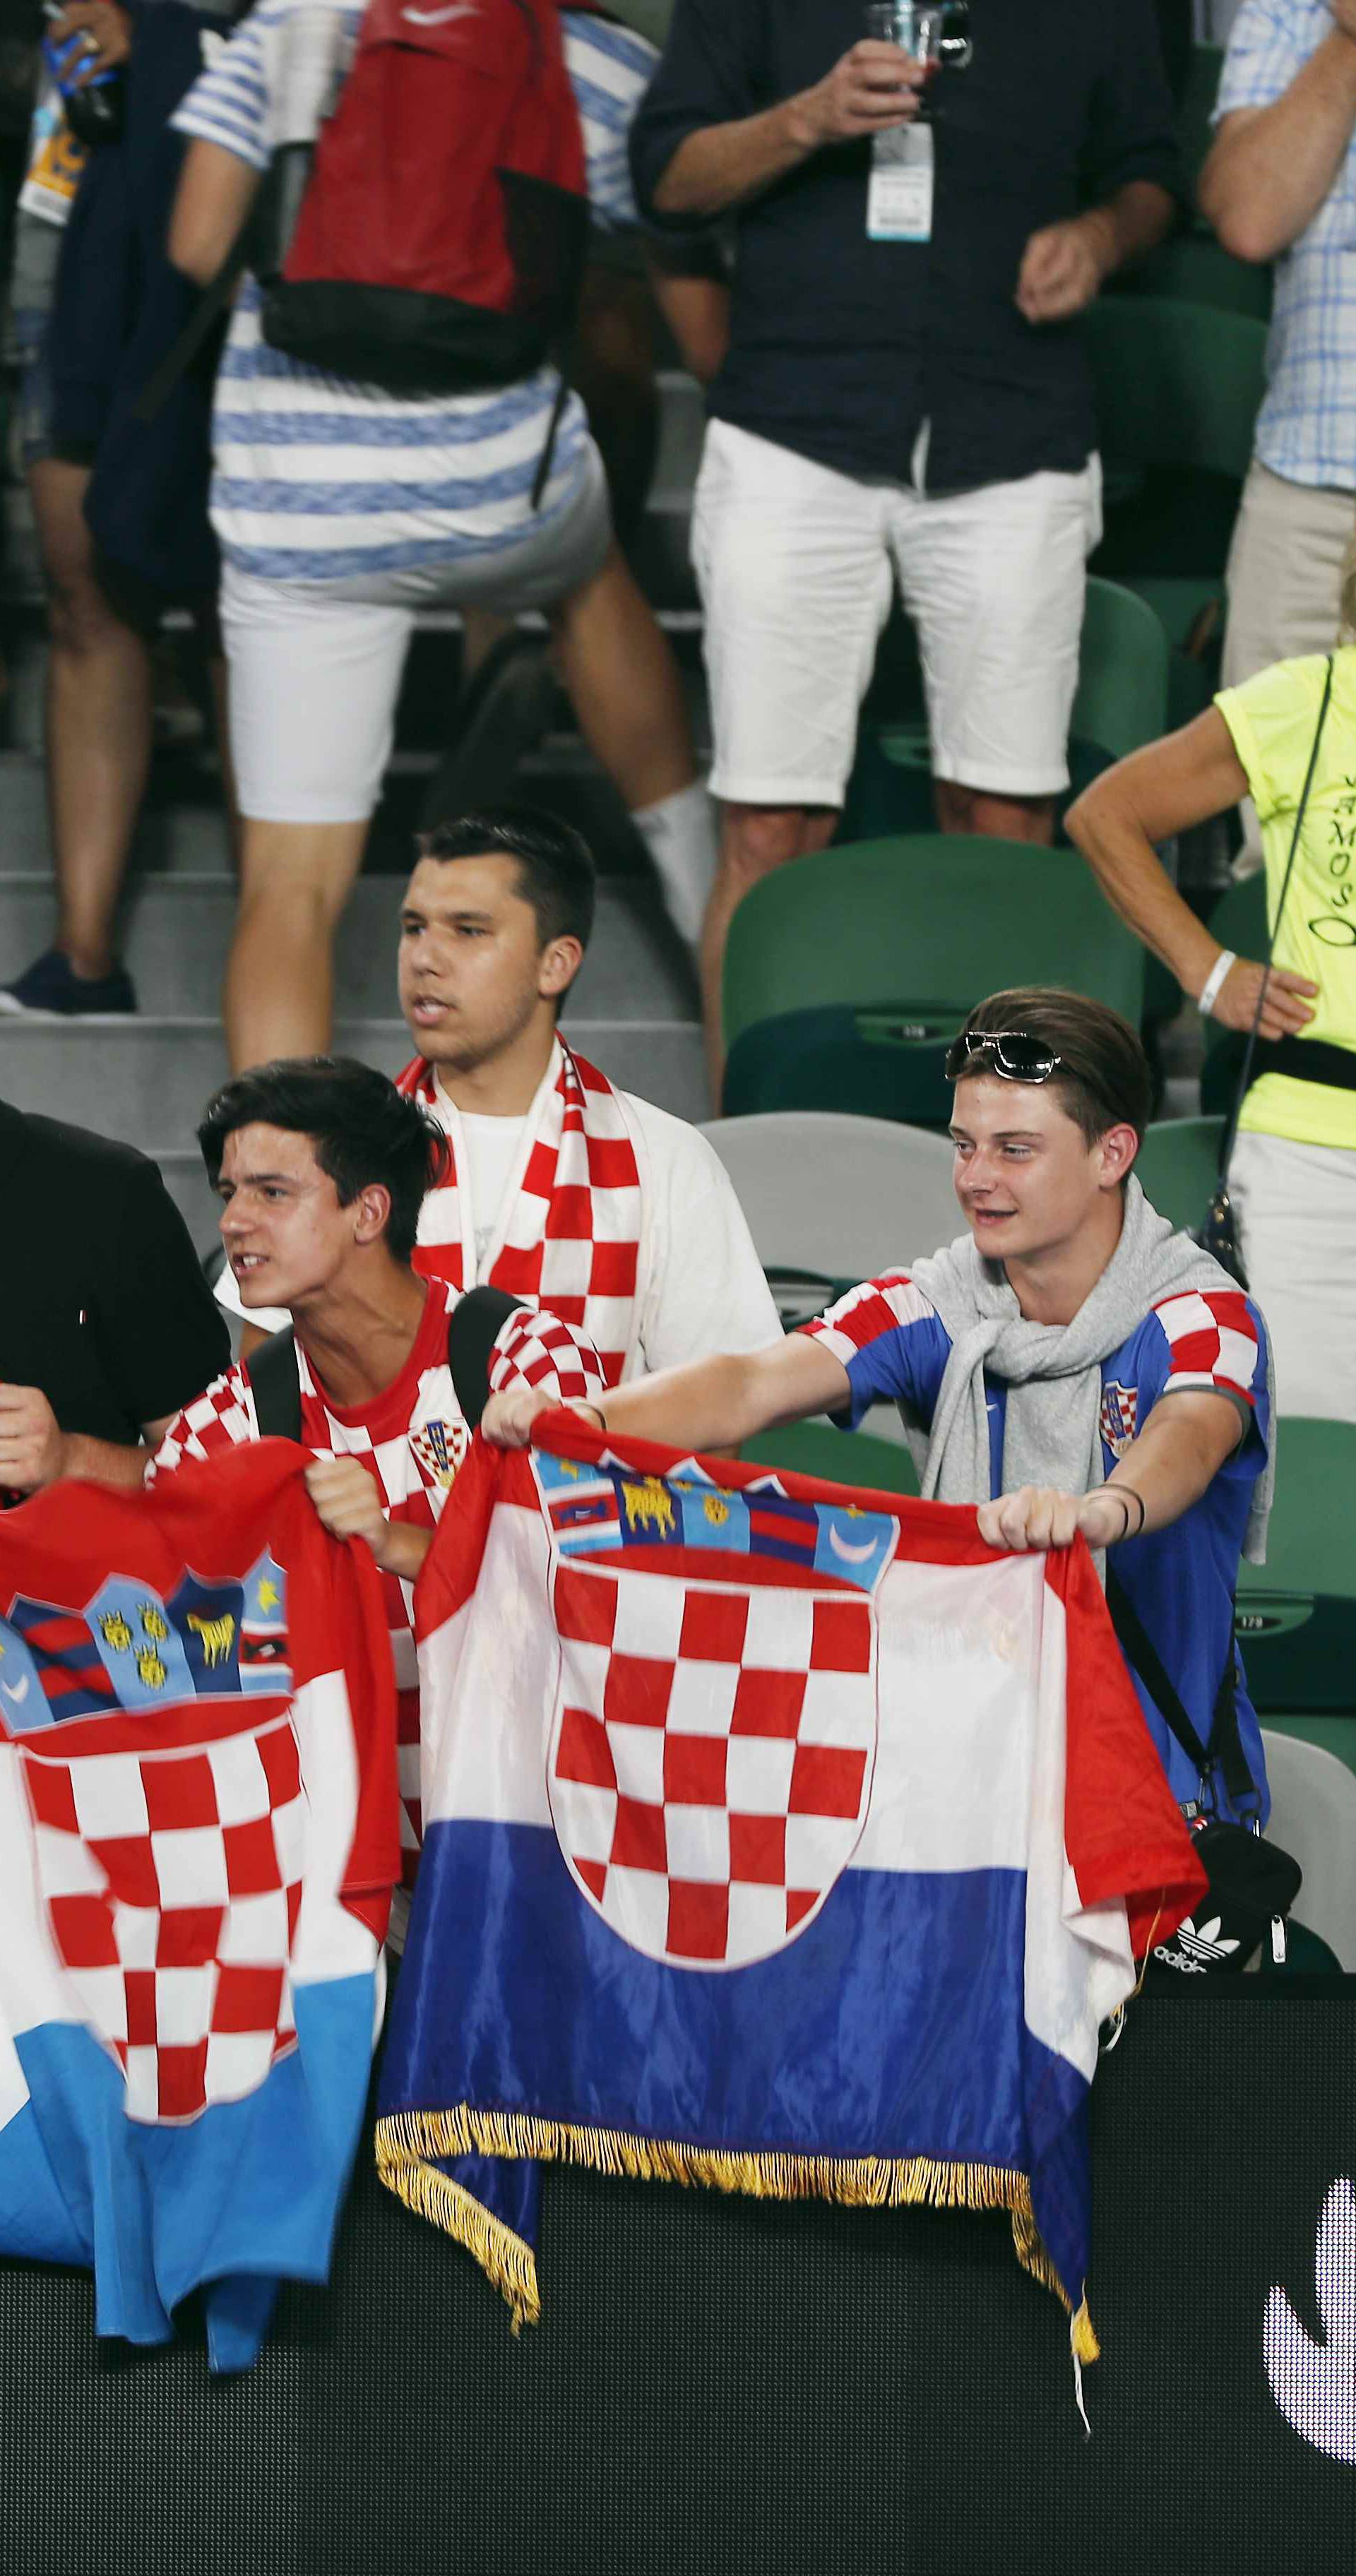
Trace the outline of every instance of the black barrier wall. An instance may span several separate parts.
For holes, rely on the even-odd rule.
[[[1356,2338],[1345,2361],[1324,2346],[1314,2270],[1321,2215],[1337,2181],[1356,2178],[1356,1977],[1144,1995],[1095,2088],[1096,2222],[1092,2302],[1105,2359],[1087,2375],[1088,2442],[1076,2411],[1063,2312],[1015,2264],[1006,2219],[783,2207],[559,2173],[548,2180],[542,2237],[543,2325],[513,2340],[505,2311],[465,2255],[390,2200],[365,2164],[351,2197],[330,2291],[286,2293],[270,2345],[249,2378],[214,2386],[190,2328],[171,2351],[141,2357],[96,2351],[88,2281],[11,2262],[0,2265],[0,2378],[5,2413],[0,2528],[4,2576],[631,2576],[1250,2576],[1333,2576],[1356,2565]],[[1328,2328],[1345,2294],[1356,2310],[1356,2226],[1328,2232]],[[1288,2405],[1342,2460],[1291,2428],[1272,2391],[1264,2346],[1269,2306]]]

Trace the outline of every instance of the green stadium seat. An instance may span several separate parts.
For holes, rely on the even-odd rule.
[[[1092,577],[1087,582],[1078,685],[1070,722],[1070,760],[1075,792],[1103,767],[1162,734],[1167,728],[1170,645],[1156,613],[1131,591],[1115,583]],[[917,708],[905,717],[863,726],[845,802],[843,842],[927,829],[931,816],[930,753],[926,716]]]
[[[1241,1567],[1235,1623],[1253,1701],[1268,1728],[1317,1744],[1356,1771],[1356,1555],[1350,1543],[1350,1511],[1356,1488],[1356,1425],[1284,1416],[1277,1426],[1277,1486],[1265,1567]]]
[[[1146,1132],[1134,1168],[1152,1205],[1176,1227],[1194,1231],[1204,1218],[1215,1182],[1223,1121],[1217,1118],[1166,1120],[1152,1125]]]
[[[920,1488],[909,1450],[864,1432],[842,1433],[826,1422],[807,1422],[760,1434],[741,1451],[742,1461],[784,1469],[851,1486],[916,1497]]]
[[[1130,295],[1149,295],[1206,306],[1267,322],[1271,312],[1273,291],[1271,266],[1246,262],[1233,256],[1209,233],[1194,231],[1176,235],[1116,281],[1115,292]]]
[[[724,1031],[729,1052],[723,1108],[726,1116],[789,1108],[833,1109],[941,1128],[949,1119],[950,1095],[941,1070],[946,1044],[977,999],[1010,983],[1060,984],[1106,1001],[1137,1023],[1144,993],[1144,951],[1112,912],[1078,854],[983,838],[931,834],[834,848],[778,869],[751,889],[732,920],[724,969]]]
[[[1095,566],[1137,592],[1160,616],[1173,648],[1169,679],[1169,714],[1175,726],[1199,712],[1210,696],[1209,668],[1193,646],[1202,626],[1219,622],[1224,564],[1265,381],[1266,323],[1254,316],[1166,296],[1116,294],[1101,297],[1083,319],[1084,338],[1093,372],[1100,448],[1107,477],[1108,531]]]

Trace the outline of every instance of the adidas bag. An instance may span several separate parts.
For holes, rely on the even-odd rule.
[[[1302,1883],[1302,1870],[1292,1856],[1241,1824],[1200,1818],[1192,1826],[1195,1851],[1209,1878],[1209,1891],[1169,1941],[1154,1946],[1150,1966],[1188,1976],[1242,1970],[1268,1935],[1278,1964],[1285,1956],[1285,1923]]]
[[[577,299],[589,224],[583,135],[566,63],[556,0],[370,0],[337,106],[320,132],[296,223],[276,274],[263,276],[262,331],[270,345],[323,370],[408,395],[468,392],[516,382],[539,367],[566,336]]]

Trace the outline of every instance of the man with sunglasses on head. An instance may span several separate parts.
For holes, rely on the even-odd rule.
[[[1225,1271],[1152,1210],[1132,1172],[1151,1103],[1149,1070],[1137,1033],[1109,1008],[1063,991],[1035,988],[999,993],[975,1008],[950,1052],[957,1196],[970,1232],[934,1256],[855,1288],[822,1317],[761,1352],[702,1361],[609,1393],[593,1411],[610,1433],[651,1437],[698,1451],[756,1442],[765,1429],[826,1411],[849,1430],[880,1400],[898,1402],[929,1499],[977,1506],[981,1537],[1000,1552],[1068,1546],[1079,1533],[1108,1556],[1108,1591],[1119,1635],[1168,1778],[1184,1808],[1264,1822],[1269,1805],[1260,1732],[1234,1652],[1233,1598],[1240,1553],[1261,1560],[1271,1485],[1269,1352],[1263,1317]],[[524,1445],[543,1399],[517,1389],[491,1400],[483,1430],[502,1445]]]

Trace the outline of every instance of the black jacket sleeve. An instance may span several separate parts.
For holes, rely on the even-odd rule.
[[[1156,11],[1151,0],[1119,0],[1101,13],[1103,32],[1102,65],[1094,91],[1083,173],[1085,191],[1092,202],[1104,202],[1123,186],[1136,181],[1153,182],[1184,203],[1186,187],[1175,136],[1173,103],[1164,66]]]
[[[130,1420],[142,1426],[174,1414],[222,1373],[230,1362],[230,1333],[204,1275],[185,1224],[153,1161],[130,1157],[122,1169],[106,1227],[89,1319],[104,1370]]]
[[[654,210],[654,191],[681,143],[692,133],[747,117],[774,103],[768,90],[762,36],[764,8],[779,0],[676,0],[667,45],[653,80],[633,122],[630,137],[631,169],[638,204],[648,223],[693,230],[693,216],[666,216]]]

